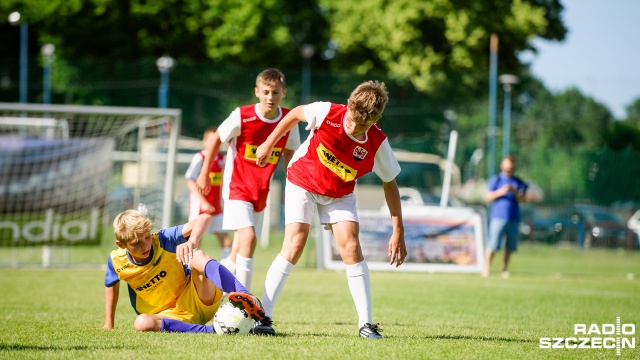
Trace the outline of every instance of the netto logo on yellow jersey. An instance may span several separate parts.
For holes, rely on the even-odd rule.
[[[256,154],[258,146],[250,144],[246,144],[244,158],[247,160],[255,162],[256,160]],[[268,163],[273,164],[277,164],[279,158],[282,152],[282,148],[273,148],[272,153],[268,161]]]
[[[160,283],[161,279],[167,276],[167,272],[163,270],[155,276],[146,284],[136,287],[137,292],[138,291],[143,291],[146,289],[150,288],[159,283]]]
[[[357,170],[350,167],[342,162],[328,149],[322,144],[319,144],[317,151],[318,157],[321,163],[334,173],[344,181],[347,182],[354,181],[357,174]]]

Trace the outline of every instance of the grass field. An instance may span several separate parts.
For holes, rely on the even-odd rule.
[[[511,278],[503,279],[498,276],[483,278],[474,274],[440,274],[389,272],[371,273],[374,321],[379,322],[386,340],[368,341],[357,337],[356,315],[343,272],[314,270],[313,242],[289,279],[275,310],[274,319],[279,336],[269,337],[158,333],[137,333],[131,328],[135,315],[123,289],[118,306],[115,329],[108,331],[95,330],[102,325],[104,314],[103,270],[96,266],[81,267],[77,264],[101,264],[112,247],[112,240],[99,247],[74,248],[69,251],[70,267],[44,270],[33,268],[0,268],[0,359],[240,359],[577,359],[640,358],[640,349],[623,348],[619,357],[614,349],[539,349],[540,337],[574,337],[574,324],[615,324],[616,316],[640,329],[640,252],[609,250],[587,250],[524,244],[513,259]],[[261,295],[266,270],[280,247],[276,240],[269,248],[257,250],[253,291]],[[203,249],[216,257],[218,250],[211,237]],[[0,248],[0,257],[6,263],[7,258],[19,254]],[[639,341],[637,329],[633,339],[637,347]]]

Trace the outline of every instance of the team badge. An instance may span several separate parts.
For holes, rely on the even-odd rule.
[[[353,155],[352,153],[354,160],[359,161],[363,160],[366,156],[368,153],[368,151],[363,148],[359,146],[357,146],[354,148]]]

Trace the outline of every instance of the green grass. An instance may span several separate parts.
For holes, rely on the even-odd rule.
[[[374,321],[380,323],[386,340],[368,341],[357,337],[356,315],[343,272],[315,270],[312,241],[288,281],[275,310],[277,337],[221,336],[198,334],[138,333],[131,328],[135,315],[123,290],[118,305],[115,330],[107,331],[95,330],[102,325],[104,314],[103,270],[95,266],[79,268],[78,264],[101,264],[113,247],[111,240],[99,247],[80,247],[69,250],[69,267],[44,270],[35,268],[0,268],[0,359],[198,359],[202,358],[297,359],[575,359],[640,358],[640,349],[623,349],[621,358],[611,349],[539,349],[539,337],[572,337],[574,323],[614,323],[617,315],[623,322],[636,324],[636,346],[640,329],[640,252],[609,250],[587,250],[524,244],[512,260],[511,278],[503,279],[498,276],[483,278],[475,274],[442,274],[387,272],[371,272]],[[276,242],[266,249],[257,249],[253,291],[261,295],[266,270],[281,246]],[[211,237],[203,248],[215,257],[219,251]],[[12,250],[1,249],[0,257],[5,263]],[[499,265],[499,257],[494,260],[494,275]],[[37,258],[38,250],[30,253]]]

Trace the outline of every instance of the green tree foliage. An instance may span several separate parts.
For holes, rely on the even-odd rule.
[[[635,123],[631,120],[627,120],[623,121],[618,121],[612,124],[611,130],[604,136],[608,147],[619,150],[630,146],[636,150],[640,150],[640,128],[637,123]]]
[[[537,36],[562,41],[566,31],[558,16],[562,8],[558,1],[528,1],[522,0],[482,1],[455,1],[443,0],[423,1],[401,0],[394,1],[376,0],[361,2],[334,0],[319,0],[331,15],[331,37],[337,41],[340,55],[335,62],[336,66],[361,73],[365,73],[375,69],[383,69],[397,79],[411,82],[415,88],[432,96],[447,98],[457,97],[461,99],[477,98],[480,93],[486,94],[489,42],[490,33],[496,33],[500,38],[499,54],[501,66],[506,69],[519,70],[520,64],[517,53],[531,48],[530,40]]]
[[[640,150],[640,97],[631,103],[626,107],[627,115],[626,119],[623,121],[619,121],[614,123],[610,131],[606,135],[607,145],[614,149],[623,149],[629,146],[636,150]]]
[[[572,199],[588,192],[593,195],[602,184],[617,177],[624,177],[623,173],[617,172],[615,176],[611,176],[611,171],[620,169],[603,164],[600,157],[592,157],[606,146],[615,149],[623,149],[637,141],[630,121],[616,121],[605,106],[576,89],[570,89],[553,94],[538,80],[527,73],[522,73],[518,84],[514,86],[512,108],[511,153],[518,158],[519,172],[523,177],[541,186],[549,199]],[[468,135],[460,139],[458,162],[465,169],[470,168],[466,164],[475,148],[486,149],[487,127],[487,106],[478,106],[468,115],[458,115],[457,128],[460,133]],[[503,135],[501,110],[497,117],[496,151],[500,154]],[[479,166],[476,176],[485,177],[486,155],[485,164]],[[501,88],[498,99],[498,104],[502,105],[504,93]],[[607,169],[597,175],[597,169]]]
[[[543,84],[528,73],[524,73],[519,84],[514,89],[513,115],[514,125],[512,137],[520,148],[527,149],[534,147],[574,149],[579,148],[590,150],[600,149],[605,143],[605,135],[612,129],[615,119],[607,107],[590,97],[581,93],[578,89],[572,88],[556,93],[550,92]]]
[[[20,11],[40,43],[53,42],[61,50],[60,55],[72,58],[100,57],[120,60],[159,56],[166,53],[180,59],[210,59],[248,65],[263,64],[270,61],[280,66],[300,62],[299,46],[306,42],[323,42],[328,24],[313,0],[288,1],[284,0],[226,0],[173,0],[157,1],[135,0],[8,0],[0,3],[0,14],[8,14],[15,10]]]
[[[605,106],[591,98],[582,94],[579,90],[573,88],[555,95],[551,98],[549,103],[538,104],[545,107],[546,116],[539,119],[543,121],[543,130],[538,144],[547,147],[571,148],[582,147],[586,149],[593,149],[600,148],[604,143],[603,135],[608,131],[614,120],[609,110]]]
[[[363,1],[309,0],[173,0],[159,1],[137,0],[7,0],[0,3],[0,18],[17,9],[30,25],[31,57],[38,56],[40,44],[51,42],[56,46],[56,65],[54,91],[64,91],[65,100],[117,105],[102,95],[92,100],[90,91],[78,92],[78,82],[124,79],[122,69],[127,63],[141,68],[139,84],[158,78],[153,67],[142,70],[141,61],[146,64],[165,53],[177,59],[180,68],[186,70],[186,65],[206,60],[254,68],[273,66],[284,69],[301,68],[303,61],[300,51],[303,44],[312,44],[316,50],[311,60],[314,71],[331,70],[340,79],[340,72],[368,78],[383,78],[398,83],[393,94],[397,99],[421,99],[411,107],[416,115],[410,131],[416,134],[439,133],[444,121],[443,111],[449,108],[461,113],[486,103],[489,36],[495,32],[500,38],[499,62],[502,69],[517,73],[521,66],[518,53],[532,48],[531,42],[536,36],[561,41],[567,32],[560,18],[562,9],[559,0],[482,0],[470,2],[457,0],[397,1],[369,0]],[[0,22],[0,56],[17,59],[18,28]],[[74,64],[89,58],[97,65],[90,75]],[[182,71],[177,68],[172,76],[172,84],[179,84]],[[0,65],[0,75],[18,73]],[[198,80],[211,80],[204,70]],[[352,88],[352,82],[332,86]]]
[[[134,59],[147,56],[158,56],[169,50],[186,57],[205,57],[204,37],[197,31],[187,25],[194,16],[199,16],[199,9],[193,6],[198,1],[183,1],[101,0],[9,0],[0,5],[3,12],[17,10],[21,12],[24,20],[29,23],[31,36],[38,38],[40,43],[52,42],[56,45],[58,57],[71,58],[105,58],[113,60]],[[39,45],[34,50],[39,51]]]
[[[626,120],[631,124],[632,124],[639,129],[640,129],[640,98],[638,98],[635,100],[630,104],[626,107],[627,116]]]
[[[615,201],[626,201],[633,200],[640,201],[640,188],[637,183],[637,180],[640,175],[640,152],[639,150],[628,147],[622,150],[606,149],[592,153],[588,158],[589,170],[588,168],[587,176],[583,176],[579,179],[585,179],[588,187],[588,194],[599,204],[609,205]]]
[[[52,42],[59,48],[58,56],[72,58],[97,57],[115,59],[135,59],[158,56],[167,53],[177,58],[209,59],[251,66],[261,66],[268,62],[274,66],[301,65],[300,47],[307,43],[315,46],[314,66],[353,71],[363,74],[372,71],[383,71],[396,79],[410,82],[417,90],[434,95],[444,93],[449,89],[458,91],[458,97],[478,96],[478,89],[485,90],[489,35],[494,32],[500,36],[500,62],[508,68],[519,68],[518,52],[532,48],[531,40],[537,36],[560,41],[567,32],[559,17],[562,7],[558,0],[487,0],[470,2],[450,0],[413,1],[409,0],[386,1],[380,0],[356,1],[324,0],[175,0],[158,1],[136,0],[7,0],[0,3],[0,15],[6,16],[12,11],[19,10],[32,29],[32,35],[39,43]],[[338,45],[338,56],[331,61],[322,61],[321,55],[330,42]],[[8,49],[7,55],[17,52],[17,48]],[[0,30],[10,26],[4,23]]]

